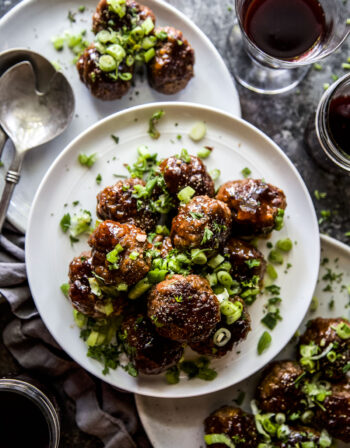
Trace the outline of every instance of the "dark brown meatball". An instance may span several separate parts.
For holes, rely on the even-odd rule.
[[[76,65],[79,73],[80,79],[88,88],[91,92],[93,96],[102,100],[114,100],[119,99],[127,93],[131,86],[131,81],[124,81],[119,78],[116,80],[111,77],[110,73],[102,71],[99,67],[99,59],[101,55],[92,43],[88,48],[86,48],[80,57]],[[119,73],[129,73],[133,74],[133,66],[129,67],[123,62],[118,66]]]
[[[305,397],[301,387],[295,382],[304,372],[297,362],[293,361],[276,361],[269,365],[265,371],[259,384],[256,391],[259,408],[266,412],[278,413],[279,412],[293,412],[301,409],[302,407],[300,401],[304,399]]]
[[[159,214],[153,213],[150,209],[149,201],[145,200],[139,201],[133,194],[135,185],[145,186],[145,183],[142,179],[132,178],[130,179],[118,181],[115,185],[107,187],[97,195],[97,213],[98,217],[104,220],[108,219],[122,223],[126,222],[137,226],[147,232],[153,230],[159,218]]]
[[[161,336],[180,342],[195,342],[206,339],[220,319],[220,313],[219,302],[205,279],[196,275],[190,275],[186,277],[179,275],[174,275],[170,277],[154,286],[148,298],[148,315],[155,325],[158,332]]]
[[[275,227],[278,214],[280,209],[284,210],[286,207],[286,199],[282,190],[261,180],[249,179],[231,181],[226,183],[221,186],[216,197],[227,204],[232,212],[233,223],[232,230],[234,235],[248,236],[269,234]]]
[[[172,156],[162,161],[160,165],[160,170],[163,174],[166,186],[170,194],[177,198],[177,194],[184,188],[188,186],[195,190],[195,196],[202,195],[206,195],[210,197],[213,197],[215,193],[214,183],[205,166],[199,158],[194,156],[190,156],[190,162],[185,162],[176,156]]]
[[[243,306],[242,316],[232,324],[227,324],[226,316],[222,315],[221,320],[216,326],[208,338],[199,342],[190,344],[190,347],[195,351],[203,355],[212,356],[218,358],[224,356],[228,352],[232,350],[234,346],[243,341],[247,336],[251,329],[250,322],[250,317],[243,300],[238,297],[228,299],[231,303],[240,302]],[[219,329],[226,328],[231,334],[229,341],[223,346],[219,346],[214,343],[214,336]]]
[[[343,323],[350,326],[350,322],[342,318],[316,318],[309,322],[306,330],[300,339],[299,348],[299,357],[302,358],[300,351],[303,345],[316,345],[315,352],[316,356],[322,353],[331,344],[333,344],[332,351],[335,352],[336,356],[335,360],[331,360],[326,356],[321,357],[320,359],[313,362],[314,367],[311,368],[306,365],[307,369],[313,371],[321,371],[323,376],[333,380],[337,380],[342,379],[345,375],[343,369],[350,361],[350,339],[341,339],[334,328]]]
[[[195,248],[205,248],[216,249],[222,246],[226,241],[230,233],[231,227],[231,214],[227,205],[220,201],[204,196],[196,196],[187,205],[180,207],[178,215],[172,220],[171,236],[174,246],[178,249],[183,250]]]
[[[147,240],[147,236],[145,232],[139,228],[131,224],[121,224],[110,220],[106,220],[98,225],[98,226],[91,235],[88,242],[92,249],[92,266],[95,272],[104,283],[108,285],[117,285],[123,283],[129,286],[135,284],[147,275],[151,265],[151,259],[146,252],[153,247]]]
[[[161,32],[167,33],[167,37],[163,40],[158,40],[155,48],[156,52],[155,56],[148,64],[148,80],[152,88],[163,94],[174,94],[184,89],[194,75],[193,67],[195,60],[194,51],[189,43],[183,36],[182,32],[172,27],[167,26],[155,30],[156,36]]]
[[[343,382],[332,385],[331,391],[331,395],[327,396],[322,403],[325,410],[317,407],[316,421],[317,421],[320,428],[324,428],[334,437],[347,443],[350,443],[350,385],[349,378]]]
[[[122,18],[112,10],[107,0],[100,0],[97,6],[96,11],[93,16],[92,32],[96,33],[102,30],[110,28],[116,31],[120,30],[124,25],[129,29],[131,29],[133,25],[138,25],[149,17],[150,17],[155,25],[156,19],[154,13],[147,7],[138,3],[133,0],[126,0],[125,14]]]
[[[230,440],[234,444],[236,448],[256,448],[258,445],[259,439],[255,423],[254,416],[245,412],[238,408],[228,406],[224,406],[214,412],[207,417],[204,422],[205,428],[205,434],[226,434]],[[227,445],[220,443],[209,444],[210,448],[227,448]]]
[[[317,444],[320,438],[320,432],[313,428],[303,426],[289,427],[290,433],[285,437],[283,441],[275,442],[274,446],[281,448],[293,448],[297,447],[302,446],[303,442],[314,442],[316,445],[313,446],[317,447]]]
[[[226,259],[231,263],[232,267],[230,272],[233,278],[240,282],[245,281],[249,281],[254,276],[258,276],[260,280],[259,283],[261,287],[266,269],[266,262],[262,253],[248,242],[234,238],[230,238],[226,243],[223,249],[223,253]]]
[[[69,294],[69,298],[74,308],[85,315],[95,318],[107,317],[105,310],[108,303],[112,304],[113,308],[112,312],[108,311],[108,315],[120,315],[125,308],[127,302],[124,296],[117,297],[107,300],[102,291],[98,296],[91,291],[90,280],[96,282],[92,273],[91,260],[91,252],[83,252],[80,256],[74,258],[70,264],[69,269],[69,277],[70,283]]]
[[[122,324],[120,338],[130,359],[135,365],[139,372],[147,374],[157,374],[163,372],[177,363],[182,356],[184,350],[182,345],[178,342],[163,338],[156,332],[154,327],[147,317],[139,314],[134,316],[129,316]]]

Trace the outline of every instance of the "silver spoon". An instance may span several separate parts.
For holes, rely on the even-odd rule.
[[[50,81],[57,71],[50,62],[50,61],[34,51],[20,48],[16,48],[7,50],[0,53],[0,76],[7,70],[16,64],[23,61],[28,61],[32,64],[36,79],[36,88],[38,92],[45,93],[49,86]],[[7,136],[4,131],[0,127],[0,159],[7,139]]]
[[[45,93],[41,93],[36,90],[36,78],[31,62],[20,62],[5,72],[0,79],[0,125],[12,141],[15,147],[15,156],[7,173],[5,186],[0,203],[0,233],[3,226],[11,197],[14,189],[20,178],[20,172],[25,153],[33,148],[51,140],[63,132],[71,121],[74,109],[74,98],[72,90],[66,78],[58,72],[53,76]]]

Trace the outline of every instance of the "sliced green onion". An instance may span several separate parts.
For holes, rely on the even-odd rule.
[[[220,264],[220,265],[216,267],[214,272],[221,271],[225,271],[230,272],[230,271],[232,268],[232,266],[230,262],[226,261]]]
[[[177,194],[178,199],[182,202],[182,203],[187,204],[191,199],[195,193],[195,191],[192,187],[188,186],[184,188]]]
[[[219,328],[215,333],[213,337],[213,341],[216,346],[221,347],[227,344],[231,338],[231,332],[226,328]]]
[[[168,36],[168,34],[163,30],[162,30],[156,33],[157,40],[158,39],[162,41],[166,40]]]
[[[232,325],[235,322],[241,318],[243,311],[243,305],[241,302],[237,301],[236,301],[233,303],[234,307],[234,312],[226,317],[226,321],[228,325]]]
[[[271,280],[275,280],[279,277],[278,276],[277,272],[272,264],[269,264],[266,266],[266,270],[267,274]]]
[[[148,278],[149,282],[153,284],[158,283],[164,280],[166,276],[169,272],[168,270],[158,269],[154,269],[156,270],[149,271],[148,274]]]
[[[92,330],[86,341],[87,345],[90,347],[101,345],[105,342],[105,335],[94,330]]]
[[[334,328],[337,334],[341,339],[346,340],[350,338],[350,325],[344,322],[341,322]]]
[[[225,259],[222,255],[219,254],[209,260],[208,265],[210,267],[213,269],[214,269],[220,265],[221,265],[222,261],[223,263]]]
[[[180,158],[183,162],[188,163],[192,162],[191,161],[191,157],[188,152],[187,149],[183,148],[181,151]]]
[[[218,169],[214,169],[209,172],[209,173],[211,177],[214,182],[219,179],[220,175],[221,175],[221,171]]]
[[[219,293],[216,293],[216,296],[220,303],[221,302],[225,300],[229,299],[229,295],[226,289],[223,289],[223,291]],[[222,286],[221,288],[223,288]]]
[[[269,348],[270,344],[271,344],[272,338],[269,332],[265,331],[264,331],[259,340],[257,348],[258,354],[260,355]]]
[[[129,67],[133,65],[135,61],[132,55],[128,55],[125,62],[127,63],[125,64]]]
[[[220,444],[226,445],[227,447],[231,448],[235,448],[235,444],[233,442],[230,438],[230,437],[225,434],[207,434],[204,436],[204,440],[207,445]]]
[[[192,262],[199,265],[203,265],[207,263],[207,258],[205,254],[202,250],[198,249],[192,249],[191,252],[191,258]]]
[[[178,367],[176,366],[169,369],[167,370],[165,375],[167,383],[170,384],[177,384],[179,381],[179,377],[180,373]]]
[[[109,9],[115,13],[121,18],[122,18],[125,16],[126,12],[126,1],[124,0],[107,0],[108,6],[109,4]]]
[[[152,17],[147,17],[147,18],[141,25],[142,29],[143,29],[145,34],[148,35],[154,28],[154,24],[151,18]]]
[[[336,352],[332,350],[333,351],[328,352],[327,355],[327,359],[332,363],[336,362],[337,356]]]
[[[128,72],[123,72],[125,73],[119,73],[118,76],[122,81],[129,81],[131,80],[133,75],[132,74]]]
[[[272,249],[268,255],[268,259],[271,263],[280,265],[283,264],[284,260],[282,254],[277,250]]]
[[[305,424],[310,424],[314,416],[314,412],[311,410],[306,410],[301,416],[301,421]]]
[[[127,291],[128,289],[128,285],[125,283],[121,283],[117,285],[117,291]]]
[[[116,61],[112,56],[108,55],[101,55],[99,59],[99,67],[102,71],[106,72],[110,72],[116,69],[117,67],[117,65]]]
[[[321,448],[327,448],[331,446],[332,444],[332,439],[326,430],[322,429],[321,434],[318,443]]]
[[[288,252],[292,249],[293,245],[292,240],[291,242],[290,238],[285,238],[287,239],[279,240],[277,241],[276,246],[279,249],[284,252]]]
[[[134,251],[130,253],[129,257],[130,259],[135,261],[139,256],[140,254],[136,251]]]
[[[284,439],[290,434],[290,430],[288,426],[284,424],[281,424],[277,429],[276,434],[278,439]]]
[[[154,57],[156,53],[155,54],[155,49],[153,48],[151,48],[145,52],[144,55],[144,59],[146,63],[147,63],[154,58]]]
[[[189,137],[194,141],[197,142],[201,140],[205,137],[207,130],[206,124],[204,122],[200,121],[198,122],[196,122],[189,133]]]
[[[151,288],[152,284],[149,282],[148,278],[145,278],[141,280],[129,291],[128,298],[132,300],[136,299],[143,295],[147,290]]]
[[[205,159],[209,157],[211,153],[211,150],[205,147],[203,148],[197,152],[197,156],[202,159]]]
[[[216,284],[217,286],[218,281],[216,273],[212,273],[214,274],[207,274],[206,278],[208,281],[211,287],[215,286]]]
[[[73,309],[73,314],[74,320],[78,328],[82,328],[87,324],[88,318],[83,314],[75,309]]]
[[[92,293],[99,297],[102,296],[102,292],[100,287],[95,277],[90,277],[92,278],[88,278],[89,285]]]
[[[244,167],[246,168],[243,168],[241,172],[244,178],[248,178],[250,176],[251,172],[251,171],[248,167]]]
[[[218,273],[217,271],[217,276],[218,280],[223,286],[227,287],[233,284],[233,280],[231,276],[228,272],[224,271],[219,271]]]
[[[150,37],[146,37],[142,40],[141,47],[145,50],[147,50],[155,46],[157,40],[155,36],[148,36]]]
[[[284,213],[285,213],[284,209],[278,209],[278,211],[277,215],[275,219],[275,230],[279,231],[280,230],[282,229],[283,225]]]
[[[281,413],[277,413],[275,417],[275,421],[280,425],[284,423],[285,423],[286,419],[286,418],[285,414]]]
[[[58,36],[53,38],[52,39],[52,43],[56,51],[60,51],[62,50],[64,46],[65,38],[63,37]]]
[[[106,53],[114,58],[117,64],[118,64],[123,60],[126,55],[126,53],[124,49],[121,45],[117,44],[115,44],[108,46],[106,49]]]
[[[96,39],[103,44],[105,44],[110,41],[111,35],[111,33],[107,30],[102,30],[96,35]]]
[[[131,33],[130,33],[133,38],[137,41],[141,40],[144,36],[145,33],[143,28],[141,26],[137,26],[133,29],[132,29]]]

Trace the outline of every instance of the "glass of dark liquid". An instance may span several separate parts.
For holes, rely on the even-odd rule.
[[[0,379],[0,444],[1,448],[58,448],[60,435],[60,427],[59,418],[55,406],[45,393],[29,382],[17,379],[6,379]]]
[[[350,73],[341,78],[335,83],[329,87],[323,95],[319,103],[316,114],[315,123],[316,134],[321,147],[330,160],[334,162],[337,166],[350,173]]]
[[[244,86],[259,93],[274,94],[287,91],[296,86],[306,74],[311,64],[316,62],[334,52],[342,43],[350,32],[350,28],[346,23],[349,12],[345,3],[341,0],[236,0],[237,23],[234,27],[230,37],[229,51],[230,60],[235,78]]]

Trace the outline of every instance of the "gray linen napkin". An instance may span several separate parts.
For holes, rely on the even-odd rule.
[[[99,437],[107,448],[149,448],[150,444],[142,430],[137,414],[132,395],[119,392],[108,385],[93,378],[65,355],[47,330],[36,309],[27,283],[24,248],[24,236],[7,224],[4,234],[0,236],[0,293],[9,303],[12,311],[16,317],[5,329],[3,333],[4,343],[14,357],[23,368],[33,370],[49,376],[57,377],[65,374],[64,391],[76,403],[76,423],[81,430],[89,434]],[[96,392],[96,382],[101,390],[101,396],[99,401]]]

